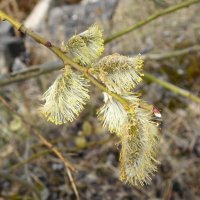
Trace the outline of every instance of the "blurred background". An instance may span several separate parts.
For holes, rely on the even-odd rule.
[[[144,200],[148,199],[155,200],[196,200],[200,199],[200,104],[164,88],[160,84],[145,79],[138,89],[146,101],[158,107],[162,114],[162,120],[160,126],[160,149],[158,159],[160,163],[158,171],[153,178],[151,184],[143,187],[134,187],[126,185],[119,181],[119,147],[117,138],[102,127],[96,116],[96,110],[104,103],[101,91],[91,85],[91,99],[77,120],[70,124],[59,126],[48,123],[37,114],[41,96],[53,82],[60,71],[56,71],[26,80],[13,83],[1,84],[9,75],[16,76],[17,73],[36,65],[57,63],[57,58],[47,49],[16,31],[6,22],[1,22],[0,28],[0,96],[18,112],[24,119],[38,128],[43,136],[57,148],[78,170],[72,173],[81,199],[90,200],[111,200],[115,199],[124,200]],[[200,3],[199,3],[158,18],[142,27],[105,45],[104,56],[115,52],[125,55],[132,56],[140,53],[146,57],[144,71],[186,90],[197,96],[200,96],[200,46]],[[19,116],[0,101],[0,200],[9,199],[31,199],[54,200],[77,199],[62,161],[36,137],[32,130]],[[185,1],[177,0],[53,0],[0,0],[0,9],[39,33],[49,40],[58,45],[74,34],[83,31],[96,21],[104,31],[105,38],[146,18],[156,12]],[[175,55],[173,51],[186,50],[184,54]],[[169,56],[162,56],[167,52]],[[195,50],[187,49],[195,47]]]

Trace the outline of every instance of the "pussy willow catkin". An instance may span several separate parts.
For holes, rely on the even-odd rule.
[[[132,185],[142,185],[149,182],[157,167],[158,162],[156,158],[158,142],[158,129],[156,125],[152,120],[152,111],[141,106],[148,104],[140,99],[138,94],[132,91],[142,80],[142,73],[143,61],[140,55],[132,58],[117,54],[109,55],[104,57],[98,61],[104,49],[103,38],[101,29],[95,24],[82,33],[73,36],[67,41],[62,43],[61,50],[70,57],[77,63],[85,67],[92,67],[94,73],[94,77],[104,84],[108,90],[119,95],[123,98],[130,104],[129,109],[125,108],[122,104],[110,95],[104,92],[104,105],[97,111],[97,115],[103,126],[107,128],[112,133],[116,134],[119,138],[121,144],[120,159],[120,179],[125,182]],[[56,124],[63,124],[75,120],[84,108],[89,98],[89,81],[83,76],[72,70],[70,66],[67,66],[62,73],[49,88],[44,94],[42,99],[44,103],[40,110],[43,115],[49,121]]]

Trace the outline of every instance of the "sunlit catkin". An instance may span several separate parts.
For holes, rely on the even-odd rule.
[[[88,83],[86,77],[104,92],[104,105],[98,110],[97,115],[104,127],[108,128],[111,133],[115,133],[119,138],[121,146],[120,157],[120,179],[125,182],[131,185],[142,185],[149,182],[157,167],[158,162],[156,160],[158,132],[157,125],[151,120],[153,112],[156,117],[162,117],[156,108],[141,100],[138,94],[132,90],[142,81],[142,73],[143,61],[140,55],[131,58],[117,54],[109,55],[104,57],[98,61],[104,49],[102,32],[98,26],[94,24],[87,30],[79,34],[73,36],[67,41],[62,43],[61,50],[76,63],[80,64],[80,71],[84,73],[85,77],[79,75],[68,66],[69,70],[65,69],[63,74],[59,76],[49,89],[43,95],[44,104],[41,108],[41,112],[51,123],[60,124],[73,121],[83,109],[86,102],[89,98],[88,91]],[[78,142],[86,142],[79,138]]]
[[[76,62],[84,66],[86,66],[91,67],[93,63],[97,60],[104,50],[102,31],[95,23],[94,25],[90,26],[89,29],[77,35],[72,36],[68,41],[63,43],[61,49],[68,55]]]
[[[90,26],[88,30],[84,31],[84,32],[79,34],[84,41],[89,51],[90,58],[92,63],[98,59],[104,50],[104,42],[103,38],[102,31],[98,26],[97,24],[92,24],[94,25]]]
[[[117,54],[115,52],[115,54],[103,57],[95,66],[96,70],[98,71],[98,75],[100,79],[108,88],[110,90],[119,94],[125,93],[130,91],[130,90],[138,85],[142,80],[141,76],[143,75],[141,72],[143,64],[143,60],[138,56],[131,58]]]
[[[129,130],[130,126],[128,113],[125,109],[121,104],[121,103],[116,100],[109,95],[105,93],[104,94],[104,105],[98,110],[97,115],[100,121],[102,122],[103,126],[104,127],[108,128],[108,129],[111,133],[115,133],[120,136],[120,135],[125,133]],[[130,101],[130,103],[138,104],[139,99],[138,98],[136,95],[128,95],[130,96],[124,95],[123,97]]]
[[[103,127],[109,128],[107,129],[112,133],[121,134],[125,129],[128,130],[128,115],[123,106],[117,101],[110,96],[108,94],[104,93],[104,100],[105,104],[97,111],[98,118],[102,121]]]
[[[88,81],[83,78],[82,76],[75,73],[71,71],[69,71],[59,76],[55,81],[44,94],[42,99],[45,101],[44,105],[42,106],[40,110],[41,112],[47,119],[49,121],[56,124],[62,124],[64,123],[73,121],[79,114],[83,109],[86,102],[89,98],[88,91],[87,86],[88,88]]]
[[[129,114],[129,118],[131,125],[129,132],[122,135],[121,140],[120,164],[120,179],[125,182],[132,185],[143,185],[150,182],[152,176],[157,169],[158,160],[156,162],[156,157],[158,149],[158,130],[154,122],[151,121],[151,113],[141,108],[136,108],[134,112]]]

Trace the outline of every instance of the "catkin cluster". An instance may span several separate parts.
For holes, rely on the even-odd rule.
[[[121,146],[120,159],[120,179],[125,182],[132,185],[142,185],[149,182],[157,167],[158,162],[156,160],[158,132],[157,126],[152,120],[152,110],[148,109],[145,102],[139,98],[139,95],[132,90],[142,81],[142,71],[143,61],[140,55],[132,58],[116,54],[106,56],[98,60],[104,49],[102,32],[95,23],[87,30],[82,33],[72,36],[67,42],[63,42],[61,50],[75,62],[85,67],[92,67],[95,77],[105,85],[108,90],[119,95],[126,100],[130,104],[129,108],[125,108],[122,104],[107,93],[103,93],[104,97],[104,105],[97,111],[97,115],[103,126],[107,128],[111,133],[115,133],[119,137]],[[43,95],[44,104],[39,111],[51,122],[57,124],[62,124],[68,122],[72,122],[79,114],[83,109],[89,97],[89,92],[88,88],[89,84],[88,80],[83,76],[74,71],[68,65],[61,74]]]

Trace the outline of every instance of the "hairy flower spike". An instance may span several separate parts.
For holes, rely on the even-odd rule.
[[[74,62],[78,63],[84,66],[91,65],[91,61],[88,48],[87,47],[83,39],[78,35],[74,35],[68,40],[67,44],[63,44],[62,50],[66,52],[72,59],[73,57]]]
[[[94,24],[87,30],[82,33],[73,36],[65,43],[63,43],[61,49],[67,54],[71,57],[72,57],[74,61],[84,66],[90,66],[97,60],[104,50],[104,48],[102,32],[96,24]]]
[[[158,110],[140,99],[138,94],[133,93],[131,90],[137,86],[142,80],[142,71],[143,61],[140,55],[132,58],[116,54],[110,55],[103,58],[97,63],[95,63],[104,50],[104,44],[102,32],[95,23],[87,30],[77,35],[72,36],[68,41],[62,44],[61,50],[74,60],[77,63],[83,66],[93,66],[92,71],[96,73],[95,77],[103,82],[107,88],[102,89],[108,93],[104,93],[104,105],[98,110],[97,114],[104,127],[107,127],[111,133],[115,133],[120,139],[121,144],[120,161],[120,179],[125,182],[132,185],[142,185],[149,182],[157,167],[158,162],[156,160],[158,132],[157,126],[152,120],[152,114],[158,117],[162,117]],[[56,124],[62,124],[75,119],[83,109],[86,102],[89,98],[87,86],[88,82],[81,76],[74,73],[70,68],[67,72],[65,68],[65,73],[57,78],[51,87],[44,93],[43,98],[45,102],[41,109],[41,113],[50,121]],[[125,107],[118,101],[114,97],[109,91],[116,93],[122,97],[129,105]]]
[[[82,33],[80,33],[80,35],[84,41],[86,45],[88,48],[89,52],[92,62],[96,61],[103,52],[104,50],[104,42],[103,38],[102,31],[97,25],[98,24],[93,24],[93,25],[89,27],[89,29]]]
[[[119,94],[125,93],[128,92],[138,84],[142,81],[141,75],[142,76],[144,75],[141,73],[143,62],[143,61],[140,56],[135,57],[131,58],[117,54],[113,54],[105,57],[100,60],[95,66],[97,70],[99,73],[99,77],[102,82],[108,87],[108,89]]]
[[[45,104],[41,107],[40,111],[47,119],[49,121],[56,124],[62,124],[68,122],[72,122],[79,114],[83,109],[86,102],[89,98],[88,91],[87,86],[88,88],[88,82],[81,76],[71,71],[65,73],[57,78],[55,81],[44,94],[42,99],[45,100]]]
[[[124,108],[118,101],[114,99],[110,96],[108,94],[104,93],[104,100],[105,104],[98,110],[97,114],[100,121],[102,121],[104,127],[107,127],[111,133],[115,133],[120,136],[120,135],[125,133],[129,130],[130,126],[128,115],[127,111]],[[125,95],[123,97],[130,101],[135,103],[136,104],[137,104],[139,99],[134,95],[129,96]]]
[[[134,113],[130,113],[129,119],[131,124],[132,124],[128,134],[122,135],[121,140],[121,144],[122,146],[120,156],[120,164],[121,168],[120,175],[120,179],[132,185],[144,185],[144,183],[149,183],[151,177],[157,169],[158,160],[157,162],[156,160],[157,148],[158,130],[154,122],[151,121],[151,115],[152,114],[141,108],[136,108]]]
[[[123,98],[127,99],[133,106],[129,111],[126,111],[121,104],[110,96],[104,93],[104,99],[105,103],[102,108],[98,111],[98,118],[103,122],[103,126],[108,128],[110,132],[115,133],[121,138],[121,147],[122,145],[120,156],[120,179],[125,182],[132,185],[143,185],[151,180],[151,177],[156,170],[158,162],[156,160],[157,147],[158,131],[157,127],[155,123],[151,121],[152,115],[152,111],[140,107],[140,105],[146,105],[146,103],[139,99],[137,95],[132,93],[127,94],[122,94]]]
[[[117,101],[110,96],[108,94],[104,93],[104,98],[105,104],[101,107],[97,113],[99,120],[102,121],[104,127],[108,128],[111,133],[121,134],[124,130],[128,129],[128,116],[126,111],[125,111],[123,106]]]

